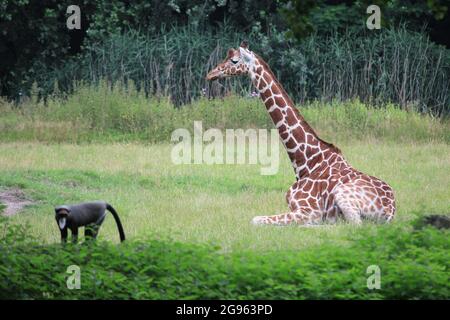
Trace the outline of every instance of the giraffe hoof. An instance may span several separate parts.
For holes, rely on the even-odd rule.
[[[263,216],[257,216],[253,218],[251,222],[254,225],[258,225],[265,224],[265,222],[266,218]]]

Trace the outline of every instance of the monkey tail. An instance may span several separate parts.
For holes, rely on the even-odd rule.
[[[112,214],[116,222],[118,229],[120,237],[121,242],[123,242],[125,239],[125,234],[119,217],[116,211],[110,204],[106,203],[106,207],[108,211]]]

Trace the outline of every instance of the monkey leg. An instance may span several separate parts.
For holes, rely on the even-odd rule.
[[[63,228],[65,229],[60,229],[61,237],[61,243],[65,243],[67,242],[67,238],[68,234],[67,228]]]
[[[91,240],[96,239],[99,231],[100,225],[93,223],[94,224],[90,224],[85,227],[85,231],[84,232],[86,241],[87,240]]]
[[[252,219],[252,224],[257,225],[273,225],[284,226],[292,224],[304,225],[307,226],[318,225],[322,220],[322,216],[321,212],[309,209],[311,208],[302,207],[293,212],[285,213],[276,215],[266,216],[257,216]]]
[[[90,225],[85,226],[84,234],[85,236],[85,240],[92,240],[94,237],[94,225],[92,224],[88,224]]]
[[[100,227],[100,225],[95,225],[92,227],[93,235],[93,239],[96,239],[98,235]]]
[[[105,213],[94,223],[92,227],[93,233],[93,238],[96,239],[98,235],[100,227],[101,227],[102,223],[103,223],[106,216],[106,213]]]
[[[97,238],[99,230],[106,216],[106,214],[104,214],[95,222],[90,224],[85,227],[85,236],[86,240],[91,239],[89,240],[95,239]]]
[[[73,228],[72,230],[71,228],[72,236],[72,243],[77,243],[78,241],[78,228]]]

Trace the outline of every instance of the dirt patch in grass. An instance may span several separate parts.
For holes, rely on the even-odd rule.
[[[10,216],[14,215],[20,211],[26,206],[32,204],[33,202],[27,198],[22,190],[17,188],[12,189],[0,190],[0,213],[6,216]]]

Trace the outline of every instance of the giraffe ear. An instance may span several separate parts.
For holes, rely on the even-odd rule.
[[[241,42],[240,47],[245,48],[243,49],[248,49],[248,42],[244,40],[244,41]]]
[[[234,50],[235,51],[233,48],[229,48],[231,49],[228,49],[227,56],[227,58],[231,58],[234,54]]]

